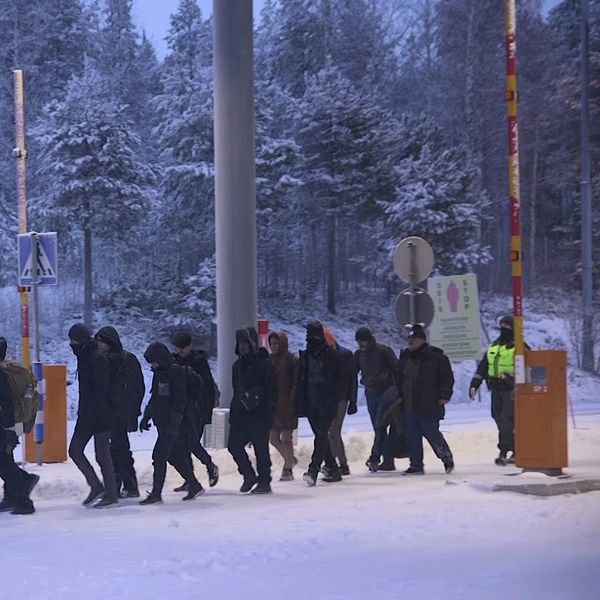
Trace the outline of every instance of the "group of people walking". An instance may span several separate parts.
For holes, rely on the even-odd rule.
[[[233,397],[231,401],[228,447],[242,477],[240,493],[271,494],[271,445],[284,459],[280,482],[292,481],[298,461],[294,454],[294,435],[300,417],[307,418],[315,438],[310,462],[302,477],[308,486],[316,486],[318,478],[327,483],[339,482],[350,473],[341,432],[345,416],[356,413],[359,381],[363,385],[375,439],[365,465],[371,472],[396,470],[395,459],[406,457],[411,461],[404,475],[424,475],[423,438],[427,440],[448,474],[454,470],[454,457],[439,427],[453,393],[454,379],[450,362],[442,350],[427,343],[426,333],[421,325],[413,325],[408,333],[408,347],[397,356],[391,348],[377,342],[371,330],[363,326],[356,331],[356,351],[340,346],[331,330],[316,320],[306,326],[306,347],[297,355],[291,352],[286,332],[270,332],[267,348],[262,348],[254,326],[235,331],[236,360],[232,368]],[[89,484],[89,493],[82,504],[100,509],[117,505],[119,498],[138,498],[140,494],[128,434],[135,431],[147,432],[154,423],[159,433],[152,453],[153,471],[152,488],[140,505],[161,503],[168,463],[178,471],[183,481],[176,491],[184,493],[183,501],[193,500],[205,491],[194,472],[193,455],[206,467],[210,487],[217,485],[220,471],[202,444],[202,434],[220,397],[204,351],[194,350],[189,332],[178,333],[173,340],[174,351],[161,342],[150,343],[143,356],[153,371],[150,397],[142,413],[145,388],[141,365],[133,353],[124,350],[117,330],[105,326],[94,335],[82,324],[74,324],[69,331],[69,341],[77,360],[79,392],[78,416],[68,453]],[[492,389],[492,412],[500,432],[498,465],[514,460],[512,426],[511,357],[511,317],[501,320],[502,334],[483,357],[470,388],[471,397],[484,379]],[[25,515],[35,511],[29,495],[40,478],[21,469],[14,462],[13,451],[18,443],[10,380],[0,368],[0,477],[6,482],[0,510]],[[101,479],[83,452],[92,438]],[[0,367],[6,356],[6,340],[0,337]],[[248,445],[253,447],[256,469],[248,454]]]

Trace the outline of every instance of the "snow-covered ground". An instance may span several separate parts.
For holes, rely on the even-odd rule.
[[[301,480],[275,484],[271,497],[244,497],[236,491],[241,482],[226,451],[215,453],[223,475],[218,486],[192,503],[184,503],[171,489],[180,481],[170,469],[163,506],[139,507],[135,501],[123,501],[117,509],[102,512],[79,505],[86,488],[72,463],[30,468],[43,476],[34,496],[38,513],[30,518],[0,515],[1,549],[0,562],[0,599],[26,597],[36,600],[90,600],[231,598],[304,600],[393,599],[597,599],[600,588],[600,493],[544,498],[490,491],[493,483],[537,476],[505,477],[517,469],[494,467],[495,431],[485,404],[451,405],[443,429],[456,457],[457,471],[448,477],[430,451],[426,451],[426,477],[406,478],[397,473],[369,474],[363,465],[371,440],[365,410],[347,420],[345,434],[353,474],[341,483],[307,488]],[[600,403],[576,407],[574,428],[570,425],[570,474],[600,477]],[[132,435],[142,490],[149,487],[151,474],[150,455],[154,433]],[[301,424],[298,477],[309,460],[310,440]],[[274,475],[278,474],[282,462],[274,455]],[[197,470],[205,481],[205,474],[199,464]]]

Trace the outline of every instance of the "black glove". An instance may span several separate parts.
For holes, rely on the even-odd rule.
[[[168,426],[166,432],[167,437],[177,437],[179,434],[179,430],[182,419],[183,419],[183,415],[178,413],[173,413],[170,418]]]
[[[349,416],[352,415],[356,414],[358,410],[357,407],[357,403],[355,402],[350,402],[348,406],[347,413]]]
[[[139,427],[139,431],[143,433],[145,431],[149,431],[151,427],[151,422],[150,424],[151,418],[148,416],[144,416],[140,422]]]
[[[137,417],[133,416],[130,416],[128,420],[127,425],[127,429],[129,433],[133,433],[137,431],[138,431],[138,421]]]

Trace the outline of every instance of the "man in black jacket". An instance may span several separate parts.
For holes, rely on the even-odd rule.
[[[382,471],[395,471],[394,454],[388,439],[388,427],[383,424],[383,415],[391,405],[389,399],[395,398],[395,389],[398,379],[398,360],[393,350],[388,346],[378,343],[370,329],[366,327],[362,327],[357,330],[355,337],[359,347],[356,353],[357,370],[361,373],[361,382],[365,389],[367,405],[374,432],[374,441],[370,456],[365,464],[371,472]]]
[[[18,443],[18,437],[15,430],[15,416],[8,376],[0,368],[0,477],[4,482],[4,498],[0,504],[0,512],[10,512],[14,515],[29,515],[35,512],[34,506],[30,498],[30,493],[40,480],[39,476],[28,473],[18,467],[14,460],[13,452]],[[5,360],[7,349],[6,338],[0,337],[0,363]]]
[[[329,328],[325,328],[325,337],[329,346],[338,352],[340,361],[341,395],[342,400],[339,402],[337,412],[329,430],[329,439],[332,452],[339,466],[341,475],[346,476],[350,475],[349,467],[342,435],[342,428],[346,414],[351,415],[357,413],[357,401],[358,383],[355,356],[351,350],[339,345],[333,333]]]
[[[399,369],[400,379],[399,391],[402,397],[404,408],[404,435],[410,458],[410,467],[403,473],[407,475],[424,474],[422,438],[426,438],[438,458],[443,462],[446,473],[450,473],[455,469],[452,453],[443,435],[439,429],[439,421],[445,417],[445,406],[450,400],[453,391],[454,379],[450,362],[442,350],[427,343],[424,329],[419,325],[413,325],[409,334],[408,348],[401,352]]]
[[[141,413],[141,406],[145,393],[145,386],[141,366],[135,355],[124,350],[118,333],[111,325],[100,329],[95,336],[100,350],[108,359],[111,369],[111,413],[113,420],[111,428],[110,448],[117,482],[117,491],[120,497],[133,498],[139,497],[139,492],[133,457],[130,447],[128,433],[138,431],[138,418]]]
[[[339,403],[344,400],[344,390],[339,353],[327,344],[322,323],[315,321],[307,325],[307,346],[305,351],[300,353],[297,397],[298,415],[307,417],[315,436],[314,449],[308,470],[302,478],[311,487],[316,484],[318,474],[324,461],[327,474],[322,480],[328,482],[337,482],[342,480],[339,468],[332,452],[329,437],[329,432],[332,423],[337,414]]]
[[[151,397],[145,409],[140,425],[140,432],[149,430],[151,419],[158,429],[158,437],[152,453],[154,471],[153,478],[153,487],[147,498],[139,503],[143,505],[162,503],[162,492],[166,476],[167,462],[173,465],[186,482],[188,494],[182,500],[193,500],[205,491],[194,475],[191,457],[184,444],[181,429],[188,401],[188,376],[185,369],[175,364],[174,358],[165,345],[159,342],[154,342],[147,347],[144,357],[153,370]]]
[[[268,354],[260,353],[258,347],[258,336],[254,328],[249,327],[235,332],[236,353],[239,357],[232,367],[233,395],[230,410],[230,426],[228,449],[237,464],[239,473],[243,476],[243,483],[240,489],[241,493],[266,494],[271,493],[271,463],[269,449],[269,438],[278,401],[278,389],[276,376]],[[256,457],[258,476],[251,463],[244,447],[250,443],[253,447]]]
[[[209,479],[209,486],[214,487],[218,483],[219,475],[219,468],[213,461],[211,457],[202,444],[202,438],[205,426],[212,423],[212,412],[216,402],[216,385],[209,366],[207,353],[201,350],[192,349],[192,336],[187,332],[181,332],[175,335],[173,342],[178,351],[173,354],[176,364],[184,367],[188,367],[195,371],[202,379],[202,412],[200,422],[191,427],[187,434],[190,452],[199,459],[202,464],[206,467]],[[186,483],[175,489],[176,493],[186,491]]]
[[[99,351],[97,343],[88,328],[83,324],[79,323],[72,326],[68,334],[72,350],[77,358],[77,371],[79,383],[79,392],[78,415],[74,433],[69,448],[69,455],[84,476],[90,488],[90,493],[82,503],[87,506],[95,502],[94,507],[99,508],[111,507],[118,503],[118,495],[115,474],[110,449],[110,435],[113,418],[111,410],[111,378],[110,365],[106,356]],[[99,479],[93,467],[84,454],[85,448],[93,436],[96,459],[101,468],[103,484]]]

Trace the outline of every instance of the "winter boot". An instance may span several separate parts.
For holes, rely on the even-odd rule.
[[[36,512],[33,503],[29,500],[28,500],[21,503],[17,504],[11,512],[11,515],[30,515]]]
[[[116,507],[118,504],[118,500],[116,499],[110,499],[105,497],[100,500],[93,505],[93,508],[101,509],[110,508]]]
[[[174,489],[174,492],[180,493],[181,492],[187,492],[188,490],[188,485],[185,481],[183,484],[178,487]]]
[[[342,481],[342,476],[340,472],[339,468],[337,469],[328,469],[327,474],[327,475],[322,478],[323,481],[329,483],[338,482]]]
[[[207,466],[207,470],[209,479],[209,485],[211,488],[216,486],[219,480],[219,468],[216,464],[212,463]]]
[[[252,488],[251,494],[259,495],[270,494],[272,493],[271,485],[268,483],[259,483],[253,490]]]
[[[146,498],[138,503],[141,505],[162,504],[163,501],[161,495],[153,491],[149,493],[148,493]]]
[[[515,452],[510,452],[512,453],[508,456],[507,461],[508,464],[516,464],[516,457]]]
[[[340,472],[342,476],[349,476],[350,474],[350,470],[348,465],[346,464],[340,466]]]
[[[246,493],[250,492],[257,482],[257,477],[254,475],[250,476],[248,476],[244,477],[244,480],[240,490],[241,493]]]
[[[192,500],[205,493],[205,490],[202,485],[198,482],[191,484],[188,488],[188,492],[186,496],[181,500],[186,501]]]
[[[507,453],[502,451],[499,455],[494,461],[497,466],[506,466],[508,463],[507,457]]]
[[[396,471],[396,468],[393,459],[389,459],[391,460],[384,460],[382,464],[378,466],[378,471],[382,471],[389,472]]]
[[[455,467],[455,466],[453,461],[449,461],[444,463],[444,466],[446,474],[450,474],[454,471]]]
[[[409,468],[405,470],[402,474],[405,475],[424,475],[424,469],[422,468],[418,468],[410,466]]]
[[[104,487],[95,487],[97,488],[92,488],[89,494],[83,502],[82,504],[85,506],[88,506],[93,503],[101,497],[104,493]]]
[[[308,471],[303,475],[303,479],[309,487],[313,487],[316,486],[317,479],[316,475]]]
[[[380,464],[378,459],[371,457],[365,463],[369,471],[374,473],[378,471]]]
[[[129,490],[124,489],[120,494],[119,498],[126,498],[124,499],[131,498],[138,498],[140,497],[140,493],[137,489],[133,489]]]
[[[280,482],[284,482],[293,481],[294,479],[293,473],[292,469],[289,469],[283,468],[281,476],[279,480]]]

